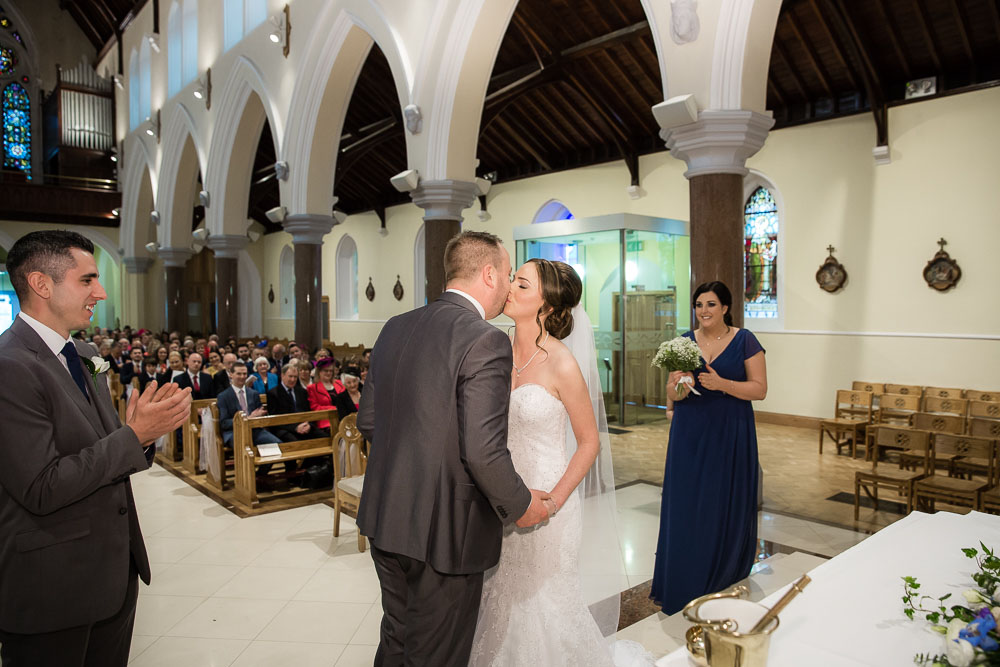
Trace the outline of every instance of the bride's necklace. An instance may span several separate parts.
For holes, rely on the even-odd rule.
[[[538,348],[529,358],[525,364],[519,368],[515,364],[514,368],[516,375],[519,377],[522,372],[529,366],[537,355],[542,349],[550,334],[546,331],[545,337],[542,341]]]

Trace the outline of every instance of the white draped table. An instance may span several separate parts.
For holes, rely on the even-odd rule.
[[[960,551],[967,546],[980,550],[980,539],[991,549],[1000,549],[1000,517],[976,512],[961,515],[945,512],[930,514],[914,512],[809,572],[812,582],[780,615],[780,625],[771,639],[768,667],[800,667],[804,665],[828,667],[912,665],[916,653],[944,653],[944,636],[928,631],[929,623],[920,616],[911,621],[903,614],[903,576],[915,576],[921,585],[920,592],[935,598],[950,592],[955,605],[964,603],[960,592],[975,586],[970,576],[978,567]],[[658,660],[657,667],[687,667],[695,665],[683,647]],[[761,601],[768,608],[786,592],[788,585]],[[931,600],[923,606],[934,607]]]

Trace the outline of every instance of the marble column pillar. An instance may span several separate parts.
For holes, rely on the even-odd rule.
[[[215,252],[216,288],[216,332],[223,341],[238,335],[238,254],[250,241],[245,235],[210,235],[206,244]]]
[[[478,193],[477,183],[453,180],[423,181],[418,188],[411,193],[412,201],[426,212],[423,217],[425,224],[425,272],[426,276],[425,291],[428,303],[432,301],[444,291],[445,285],[444,265],[443,261],[445,248],[449,240],[460,232],[463,218],[462,211],[470,206]]]
[[[295,297],[295,341],[304,349],[312,351],[322,343],[323,319],[321,298],[322,294],[322,250],[323,238],[336,224],[332,216],[319,214],[297,214],[286,217],[283,225],[285,230],[292,235],[294,251]]]
[[[188,260],[194,255],[193,250],[186,248],[160,248],[156,253],[164,263],[166,276],[165,303],[165,327],[168,332],[177,331],[183,333],[187,331],[187,315],[183,298],[184,271]]]
[[[133,324],[135,328],[143,328],[160,329],[160,322],[154,322],[151,314],[146,307],[145,293],[147,288],[146,282],[148,269],[153,264],[153,259],[148,257],[124,257],[123,261],[126,271],[122,284],[122,298],[121,321],[122,325]]]
[[[736,326],[742,326],[744,309],[743,230],[743,179],[747,172],[745,161],[762,147],[774,119],[768,115],[744,110],[701,111],[696,122],[661,130],[661,136],[674,157],[684,160],[688,167],[685,176],[689,179],[690,211],[691,272],[693,286],[713,280],[720,280],[730,288],[733,297],[732,318]]]

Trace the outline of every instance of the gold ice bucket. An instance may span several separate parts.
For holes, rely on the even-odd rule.
[[[777,617],[760,632],[750,631],[769,609],[746,598],[750,595],[747,586],[737,585],[726,591],[700,597],[687,604],[683,610],[684,618],[696,624],[687,631],[687,648],[693,659],[700,665],[708,667],[766,667],[770,637],[779,624]]]

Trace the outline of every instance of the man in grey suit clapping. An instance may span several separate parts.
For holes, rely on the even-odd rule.
[[[426,665],[441,667],[467,665],[476,625],[484,572],[498,562],[504,524],[514,523],[526,528],[548,518],[541,491],[527,489],[513,467],[506,443],[512,364],[511,344],[504,333],[487,322],[501,313],[510,288],[510,259],[499,238],[487,233],[465,232],[451,239],[444,254],[447,291],[429,305],[389,319],[375,343],[357,423],[371,445],[358,519],[359,531],[369,537],[382,591],[383,619],[375,666]]]
[[[91,241],[73,231],[30,232],[15,243],[7,257],[7,268],[22,309],[12,326],[0,336],[0,654],[3,666],[126,666],[138,592],[137,578],[149,583],[150,571],[128,476],[149,467],[153,456],[151,442],[182,424],[190,411],[190,392],[170,383],[158,388],[155,381],[129,397],[124,427],[112,406],[107,378],[91,359],[97,351],[87,343],[69,338],[72,332],[89,326],[95,304],[107,297],[100,284]]]

